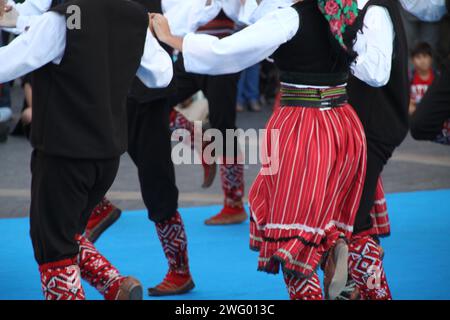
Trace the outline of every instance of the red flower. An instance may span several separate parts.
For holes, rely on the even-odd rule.
[[[341,33],[341,29],[343,24],[342,21],[334,19],[330,21],[330,28],[333,34],[339,34]]]
[[[346,24],[348,25],[352,25],[355,21],[356,20],[356,16],[353,12],[349,12],[348,17],[346,20]]]
[[[354,4],[355,6],[354,1],[355,0],[342,0],[342,3],[343,7],[352,7]]]
[[[325,6],[325,13],[332,16],[336,15],[339,11],[339,6],[334,0],[330,0],[329,2],[328,0]]]

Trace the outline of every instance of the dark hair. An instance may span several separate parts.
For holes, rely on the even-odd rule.
[[[411,51],[411,57],[414,57],[422,54],[423,55],[427,55],[431,57],[433,56],[433,51],[429,43],[425,42],[419,42]]]

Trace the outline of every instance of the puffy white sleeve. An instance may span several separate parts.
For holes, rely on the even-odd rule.
[[[13,0],[9,0],[7,4],[14,7],[17,11],[19,15],[17,21],[16,28],[6,28],[3,30],[16,34],[20,34],[27,30],[36,19],[39,16],[48,11],[51,5],[52,0],[26,0],[25,2],[16,4]]]
[[[241,8],[239,20],[243,23],[249,25],[254,23],[268,14],[275,10],[284,8],[292,6],[292,0],[263,0],[259,1],[255,0],[246,0],[244,4]]]
[[[143,55],[140,66],[137,73],[138,78],[149,88],[158,88],[167,87],[171,82],[173,75],[173,66],[171,58],[166,51],[162,48],[154,37],[151,32],[147,31],[146,41]]]
[[[7,82],[29,73],[51,62],[59,64],[64,54],[66,42],[66,20],[64,16],[52,12],[48,12],[38,17],[35,23],[25,32],[12,41],[9,45],[0,48],[0,59],[1,63],[0,74],[0,83]]]
[[[447,11],[445,0],[400,0],[401,3],[404,9],[420,19],[424,21],[433,22],[440,21]]]
[[[381,87],[387,84],[390,78],[392,63],[392,59],[394,40],[394,30],[393,23],[386,8],[378,6],[372,6],[368,8],[364,21],[363,30],[358,32],[354,46],[354,50],[358,53],[358,57],[351,67],[352,73],[359,79],[374,87]]]
[[[215,75],[235,73],[245,69],[263,60],[268,57],[276,51],[278,47],[293,38],[298,31],[300,23],[298,13],[291,7],[277,10],[267,15],[254,24],[228,37],[221,39],[209,35],[189,33],[184,39],[183,44],[183,49],[184,63],[186,71],[194,73]]]
[[[162,0],[163,13],[168,20],[172,33],[177,36],[184,36],[191,32],[195,32],[200,26],[204,25],[215,18],[219,13],[222,7],[220,1],[213,1],[210,5],[206,5],[206,0]]]

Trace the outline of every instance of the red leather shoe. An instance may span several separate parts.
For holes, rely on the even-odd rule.
[[[240,204],[234,205],[225,204],[224,208],[220,212],[220,213],[205,221],[205,224],[210,226],[221,225],[229,225],[238,224],[242,223],[246,221],[248,217],[246,212],[241,202]]]
[[[149,296],[160,296],[179,295],[187,293],[194,289],[195,285],[189,272],[187,273],[179,273],[175,271],[169,271],[164,279],[160,284],[153,288],[149,288],[148,291]]]
[[[85,232],[85,236],[90,242],[94,243],[102,234],[104,232],[120,218],[121,214],[121,210],[112,204],[108,199],[104,198],[94,209],[88,222]]]
[[[110,285],[110,287],[106,293],[105,291],[105,300],[143,300],[143,288],[140,282],[136,279],[132,277],[128,276],[129,277],[122,277],[114,283]]]

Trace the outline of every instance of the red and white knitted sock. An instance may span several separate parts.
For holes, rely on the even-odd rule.
[[[386,277],[382,262],[381,253],[379,245],[375,242],[373,238],[369,236],[356,236],[351,239],[349,246],[349,269],[350,275],[355,282],[359,289],[363,300],[391,300],[392,298]]]
[[[174,109],[173,109],[170,115],[170,129],[172,132],[176,130],[181,129],[187,130],[190,134],[191,138],[192,139],[191,144],[193,144],[194,132],[194,123],[189,120],[183,115],[179,112]]]
[[[85,294],[81,284],[80,269],[75,263],[75,259],[70,259],[58,262],[46,264],[39,267],[41,278],[41,285],[43,290],[44,296],[46,300],[85,300]]]
[[[188,131],[190,136],[190,140],[182,140],[189,144],[192,149],[199,153],[202,163],[205,167],[207,164],[203,154],[203,150],[212,142],[209,141],[203,141],[203,133],[204,132],[200,131],[201,127],[197,128],[198,131],[197,134],[201,135],[202,141],[200,146],[196,147],[194,143],[195,133],[196,129],[194,123],[189,120],[183,115],[179,112],[173,109],[170,115],[170,129],[173,133],[176,130],[183,129]]]
[[[77,235],[76,239],[79,244],[80,250],[77,259],[78,265],[80,268],[82,278],[94,287],[103,295],[106,300],[115,300],[121,283],[124,279],[119,272],[105,257],[100,254],[92,243],[83,236]]]
[[[300,278],[290,275],[284,274],[284,278],[289,294],[291,300],[323,300],[323,296],[318,275],[314,273],[311,278]]]
[[[242,207],[242,199],[244,195],[244,178],[243,173],[244,169],[242,164],[224,164],[226,163],[220,165],[220,171],[222,186],[223,191],[225,195],[225,204],[229,206],[238,206]]]
[[[172,218],[165,222],[159,223],[156,224],[157,233],[163,248],[164,252],[169,264],[169,270],[181,274],[190,274],[189,269],[187,246],[187,238],[184,225],[180,214],[177,212]]]

